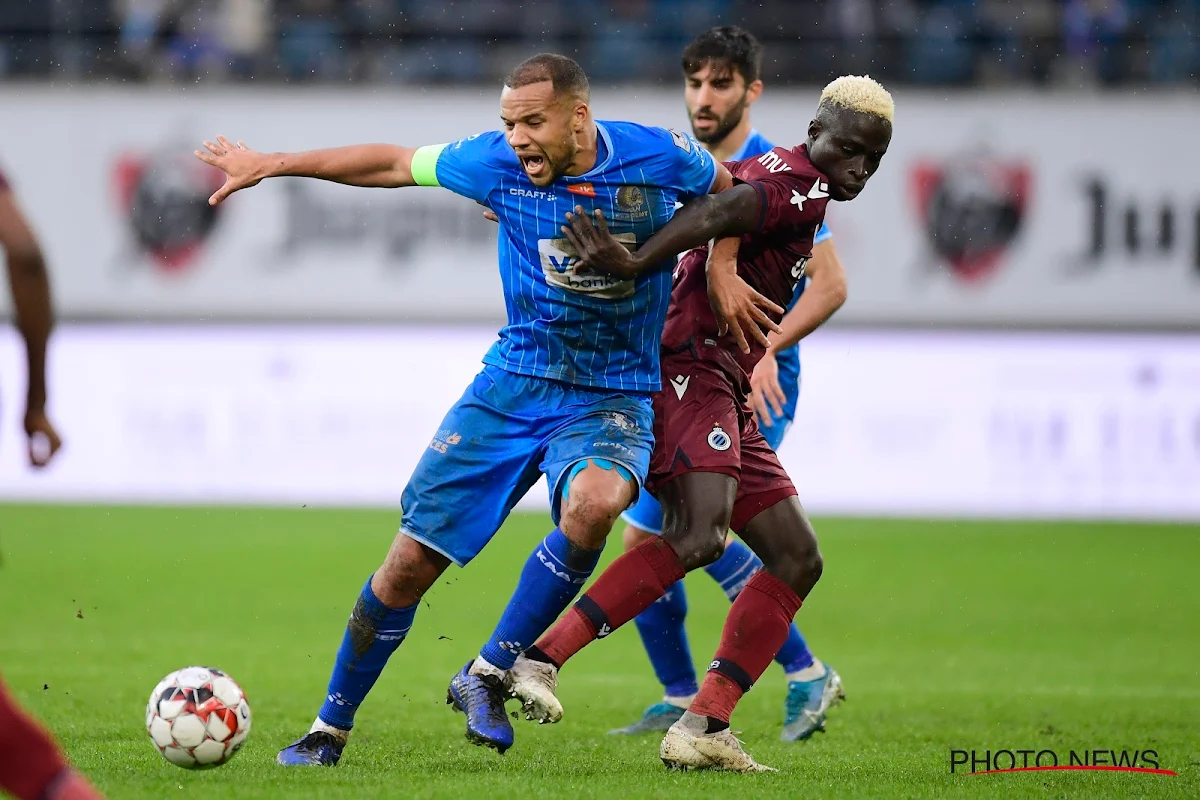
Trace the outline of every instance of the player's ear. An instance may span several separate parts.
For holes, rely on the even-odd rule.
[[[756,80],[747,85],[746,94],[746,100],[747,104],[752,104],[761,96],[763,88],[763,82],[760,80]]]
[[[813,118],[810,122],[808,130],[808,139],[811,141],[819,137],[823,129],[821,122],[817,118]]]
[[[572,127],[574,131],[579,132],[585,129],[589,116],[589,108],[586,102],[578,101],[575,105],[572,112]]]

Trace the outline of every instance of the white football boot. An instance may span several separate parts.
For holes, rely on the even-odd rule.
[[[557,723],[563,717],[563,708],[555,693],[558,682],[558,669],[553,664],[527,658],[523,654],[518,656],[512,668],[506,673],[505,684],[511,696],[520,700],[527,719],[541,723]]]
[[[706,733],[707,722],[704,717],[688,712],[668,730],[660,746],[660,758],[668,768],[684,770],[719,770],[743,773],[776,771],[774,768],[758,763],[743,749],[742,744],[728,728],[715,733]]]

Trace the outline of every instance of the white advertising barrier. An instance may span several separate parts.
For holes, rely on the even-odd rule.
[[[263,150],[294,150],[361,142],[438,143],[498,127],[498,92],[445,90],[61,89],[20,87],[0,89],[0,157],[48,245],[61,313],[76,319],[501,320],[504,310],[495,263],[495,230],[475,204],[439,189],[358,189],[299,179],[270,180],[213,210],[203,202],[220,178],[189,155],[203,139],[222,133]],[[1200,106],[1191,95],[933,94],[899,90],[892,148],[866,192],[854,203],[830,205],[829,219],[851,279],[850,300],[833,323],[1200,328],[1200,159],[1187,157],[1200,124]],[[680,91],[662,90],[597,91],[593,106],[598,116],[687,128]],[[753,110],[756,127],[788,146],[803,140],[818,92],[769,90]],[[1152,145],[1130,147],[1128,130],[1133,126],[1154,131]]]
[[[780,452],[811,512],[822,514],[1037,517],[1200,519],[1200,336],[863,332],[820,331],[806,344],[801,415]],[[15,500],[369,505],[398,508],[402,488],[447,408],[462,394],[494,336],[485,328],[202,327],[142,326],[67,326],[55,339],[52,366],[53,414],[67,443],[55,464],[39,474],[26,467],[20,433],[22,350],[13,333],[0,338],[3,416],[0,422],[0,498]],[[538,485],[522,503],[526,508],[547,508],[545,485]]]

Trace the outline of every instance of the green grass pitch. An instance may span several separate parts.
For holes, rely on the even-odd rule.
[[[276,751],[307,729],[323,696],[330,663],[357,591],[392,539],[397,512],[24,506],[0,505],[0,670],[23,703],[49,725],[73,759],[112,798],[639,797],[976,797],[1200,797],[1200,527],[1175,525],[819,520],[826,574],[798,618],[815,652],[842,672],[850,700],[831,715],[828,734],[799,746],[779,742],[784,678],[773,665],[733,717],[751,754],[781,772],[754,776],[667,773],[657,758],[658,738],[618,739],[604,732],[632,720],[659,693],[632,625],[586,650],[563,673],[564,721],[555,727],[516,721],[517,744],[505,757],[470,745],[463,739],[463,719],[444,706],[446,683],[488,635],[532,545],[549,527],[545,515],[516,515],[468,570],[451,569],[429,595],[412,631],[361,712],[347,755],[336,770],[284,770],[272,762]],[[142,729],[146,694],[166,672],[195,662],[227,669],[246,689],[255,715],[248,744],[227,766],[204,772],[186,772],[161,760]],[[1154,749],[1177,777],[1093,772],[950,775],[950,749]],[[712,655],[728,604],[710,578],[689,576],[692,643],[700,666]]]

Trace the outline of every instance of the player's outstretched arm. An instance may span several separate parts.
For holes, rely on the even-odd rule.
[[[634,278],[652,269],[670,267],[676,255],[706,243],[715,238],[738,236],[756,229],[760,217],[759,194],[753,187],[742,184],[726,190],[693,199],[680,208],[666,225],[654,234],[632,254],[608,234],[606,222],[602,211],[596,210],[593,222],[578,206],[575,214],[567,214],[568,224],[561,229],[578,251],[583,266],[624,279]]]
[[[204,150],[194,151],[197,158],[222,170],[226,176],[225,184],[209,198],[210,205],[216,205],[236,191],[256,185],[265,178],[287,176],[315,178],[354,186],[392,188],[417,185],[410,169],[415,148],[386,144],[367,144],[292,153],[262,153],[251,149],[242,142],[233,143],[219,135],[215,141],[204,141]]]
[[[48,463],[61,446],[61,439],[47,416],[46,356],[48,343],[54,323],[50,284],[42,248],[10,189],[0,187],[0,244],[7,255],[7,268],[18,330],[24,339],[27,359],[27,393],[24,425],[29,441],[29,460],[34,467],[41,467]]]

